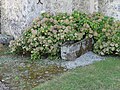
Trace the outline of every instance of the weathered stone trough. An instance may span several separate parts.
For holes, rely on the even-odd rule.
[[[61,47],[61,58],[65,60],[74,60],[83,54],[84,54],[89,51],[92,50],[93,40],[94,39],[90,38],[88,39],[84,39],[75,43],[72,42],[72,41],[64,43]]]

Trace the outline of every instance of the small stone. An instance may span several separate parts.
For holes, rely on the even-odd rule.
[[[5,34],[0,34],[0,44],[4,44],[8,45],[10,42],[10,41],[14,39],[12,36],[4,35]]]
[[[28,70],[24,71],[23,75],[24,74],[27,78],[29,75],[29,71]]]
[[[62,69],[65,71],[67,71],[67,69]]]
[[[48,74],[50,72],[46,71],[45,73]]]
[[[3,82],[6,80],[1,80]]]
[[[20,63],[21,68],[22,67],[25,67],[25,63]]]

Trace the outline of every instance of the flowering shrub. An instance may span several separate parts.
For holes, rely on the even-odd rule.
[[[60,56],[60,46],[65,42],[74,40],[74,41],[83,39],[84,38],[94,38],[95,43],[94,46],[94,52],[95,52],[102,55],[109,54],[120,54],[120,22],[118,21],[114,22],[113,18],[111,18],[101,15],[103,14],[95,13],[91,15],[87,15],[76,11],[69,15],[65,13],[61,13],[57,15],[54,16],[48,13],[42,13],[41,17],[39,17],[33,21],[33,24],[31,28],[25,31],[21,37],[14,41],[13,41],[10,43],[11,51],[17,53],[25,54],[29,54],[31,55],[31,59],[35,60],[36,59],[46,57],[52,57]]]
[[[74,18],[78,18],[76,15],[75,17],[73,16],[77,14],[75,13],[72,14],[74,15],[67,15],[66,13],[64,14],[59,14],[55,16],[53,16],[48,13],[43,13],[42,16],[42,18],[38,18],[34,21],[33,22],[33,26],[29,29],[24,32],[21,38],[19,38],[16,40],[12,42],[11,42],[10,46],[12,50],[11,51],[16,53],[29,54],[31,55],[31,59],[35,59],[33,60],[43,57],[41,56],[47,57],[45,56],[49,57],[48,56],[53,58],[54,57],[59,56],[60,49],[61,43],[62,45],[65,41],[74,40],[80,40],[82,39],[84,34],[79,32],[78,34],[78,29],[75,29],[79,26],[76,23],[77,19],[75,20]]]
[[[82,31],[86,33],[86,37],[93,37],[95,42],[94,43],[93,51],[98,54],[103,55],[111,55],[109,54],[116,55],[120,55],[120,21],[114,21],[114,18],[108,17],[103,15],[99,13],[95,13],[91,15],[89,15],[89,18],[92,18],[86,22],[88,23],[85,23],[81,29]]]
[[[100,35],[100,36],[97,41],[94,45],[94,52],[99,54],[102,55],[111,55],[109,54],[116,55],[120,55],[120,21],[115,21],[117,22],[112,22],[112,24],[111,25],[105,24],[103,29],[102,30],[101,34]]]

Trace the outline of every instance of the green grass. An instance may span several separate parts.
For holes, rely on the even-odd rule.
[[[76,68],[76,69],[66,72],[61,76],[59,77],[54,77],[56,78],[52,80],[42,84],[32,90],[120,90],[120,57],[115,58],[115,57],[113,58],[107,58],[106,60],[94,63],[94,64],[88,66]]]

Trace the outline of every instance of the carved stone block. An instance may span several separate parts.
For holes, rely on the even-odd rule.
[[[64,43],[61,47],[61,58],[65,60],[74,60],[83,54],[84,54],[89,51],[92,50],[93,40],[94,39],[85,39],[80,41],[79,41],[75,43],[71,43],[71,41],[69,42]]]

